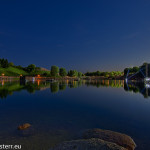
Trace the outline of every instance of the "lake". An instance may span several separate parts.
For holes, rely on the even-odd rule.
[[[87,129],[98,128],[105,129],[127,134],[132,137],[137,145],[136,150],[146,150],[150,149],[150,96],[149,86],[142,83],[124,83],[124,81],[100,80],[84,81],[86,80],[76,81],[63,81],[50,83],[38,80],[39,81],[23,83],[25,82],[0,81],[0,144],[13,144],[22,145],[22,150],[47,150],[56,144],[65,141],[79,138],[83,131]],[[30,130],[24,131],[18,131],[17,128],[22,123],[30,123],[32,126]]]

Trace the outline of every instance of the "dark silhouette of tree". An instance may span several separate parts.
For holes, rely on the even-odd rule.
[[[51,83],[50,88],[52,93],[57,93],[59,90],[59,83],[57,82],[53,82],[55,83]]]
[[[83,76],[82,72],[78,72],[78,77],[82,77]]]
[[[0,67],[4,68],[8,68],[9,66],[8,60],[3,58],[4,59],[0,59]]]
[[[78,72],[75,70],[72,70],[68,71],[68,76],[73,77],[77,77],[78,76]]]
[[[59,90],[62,91],[66,89],[66,84],[59,84]]]
[[[59,75],[59,67],[55,66],[51,66],[51,73],[50,71],[51,75],[51,76],[55,77]]]
[[[67,72],[65,68],[60,68],[59,71],[59,75],[63,77],[67,75]]]
[[[36,65],[32,64],[28,65],[28,67],[26,68],[27,72],[30,72],[28,73],[35,71],[36,67]]]

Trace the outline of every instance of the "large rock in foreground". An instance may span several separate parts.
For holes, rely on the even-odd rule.
[[[109,142],[99,139],[91,138],[93,139],[86,139],[76,140],[64,142],[49,150],[127,150],[127,149],[114,143]]]
[[[84,133],[83,134],[83,138],[86,139],[96,138],[101,139],[105,141],[111,142],[121,146],[127,149],[128,150],[134,150],[136,146],[136,145],[131,137],[127,135],[112,131],[99,129],[93,129],[89,130]]]

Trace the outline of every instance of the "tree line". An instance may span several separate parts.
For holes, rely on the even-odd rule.
[[[83,73],[81,72],[76,71],[78,70],[70,70],[67,72],[65,68],[60,68],[57,66],[51,66],[50,75],[53,77],[61,76],[62,77],[68,76],[73,77],[82,77],[83,75]]]
[[[85,73],[85,76],[98,76],[109,77],[122,76],[123,74],[123,72],[119,71],[105,72],[96,71],[94,72],[89,72]]]
[[[124,72],[118,71],[104,72],[102,71],[88,72],[85,73],[79,72],[76,70],[70,70],[68,71],[64,68],[59,68],[59,67],[54,65],[52,66],[51,67],[49,71],[42,72],[40,67],[38,67],[34,64],[31,64],[26,67],[24,67],[20,65],[16,66],[13,62],[10,62],[6,59],[2,58],[1,60],[0,58],[0,68],[4,68],[13,67],[26,71],[29,75],[35,75],[39,74],[44,76],[59,77],[59,76],[62,77],[68,76],[71,77],[75,77],[90,76],[94,76],[107,77],[105,78],[109,77],[111,78],[119,76],[126,76],[128,71],[129,71],[130,75],[131,74],[135,73],[141,69],[139,68],[144,68],[146,64],[148,64],[149,67],[150,65],[150,64],[147,63],[144,63],[142,66],[138,67],[137,66],[130,68],[126,68],[125,67]],[[149,69],[150,71],[150,68]]]
[[[1,59],[0,60],[0,67],[5,68],[7,68],[14,65],[12,62],[8,62],[8,60],[3,58]]]
[[[145,62],[140,66],[138,67],[136,66],[128,68],[125,68],[124,71],[124,76],[127,76],[127,74],[131,75],[136,73],[139,72],[137,75],[137,76],[141,76],[141,73],[138,71],[142,70],[143,73],[146,74],[146,64],[148,68],[148,71],[149,69],[150,70],[150,64],[146,62]],[[149,76],[150,75],[150,71],[149,71],[148,72]]]

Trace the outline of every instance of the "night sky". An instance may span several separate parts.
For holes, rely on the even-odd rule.
[[[0,58],[6,58],[10,61],[14,62],[15,65],[19,65],[26,66],[32,63],[45,68],[49,69],[51,65],[57,65],[60,67],[64,67],[67,69],[76,69],[82,72],[99,70],[102,71],[122,70],[126,67],[131,67],[136,65],[140,65],[144,62],[150,62],[150,0],[46,0],[0,0]]]

